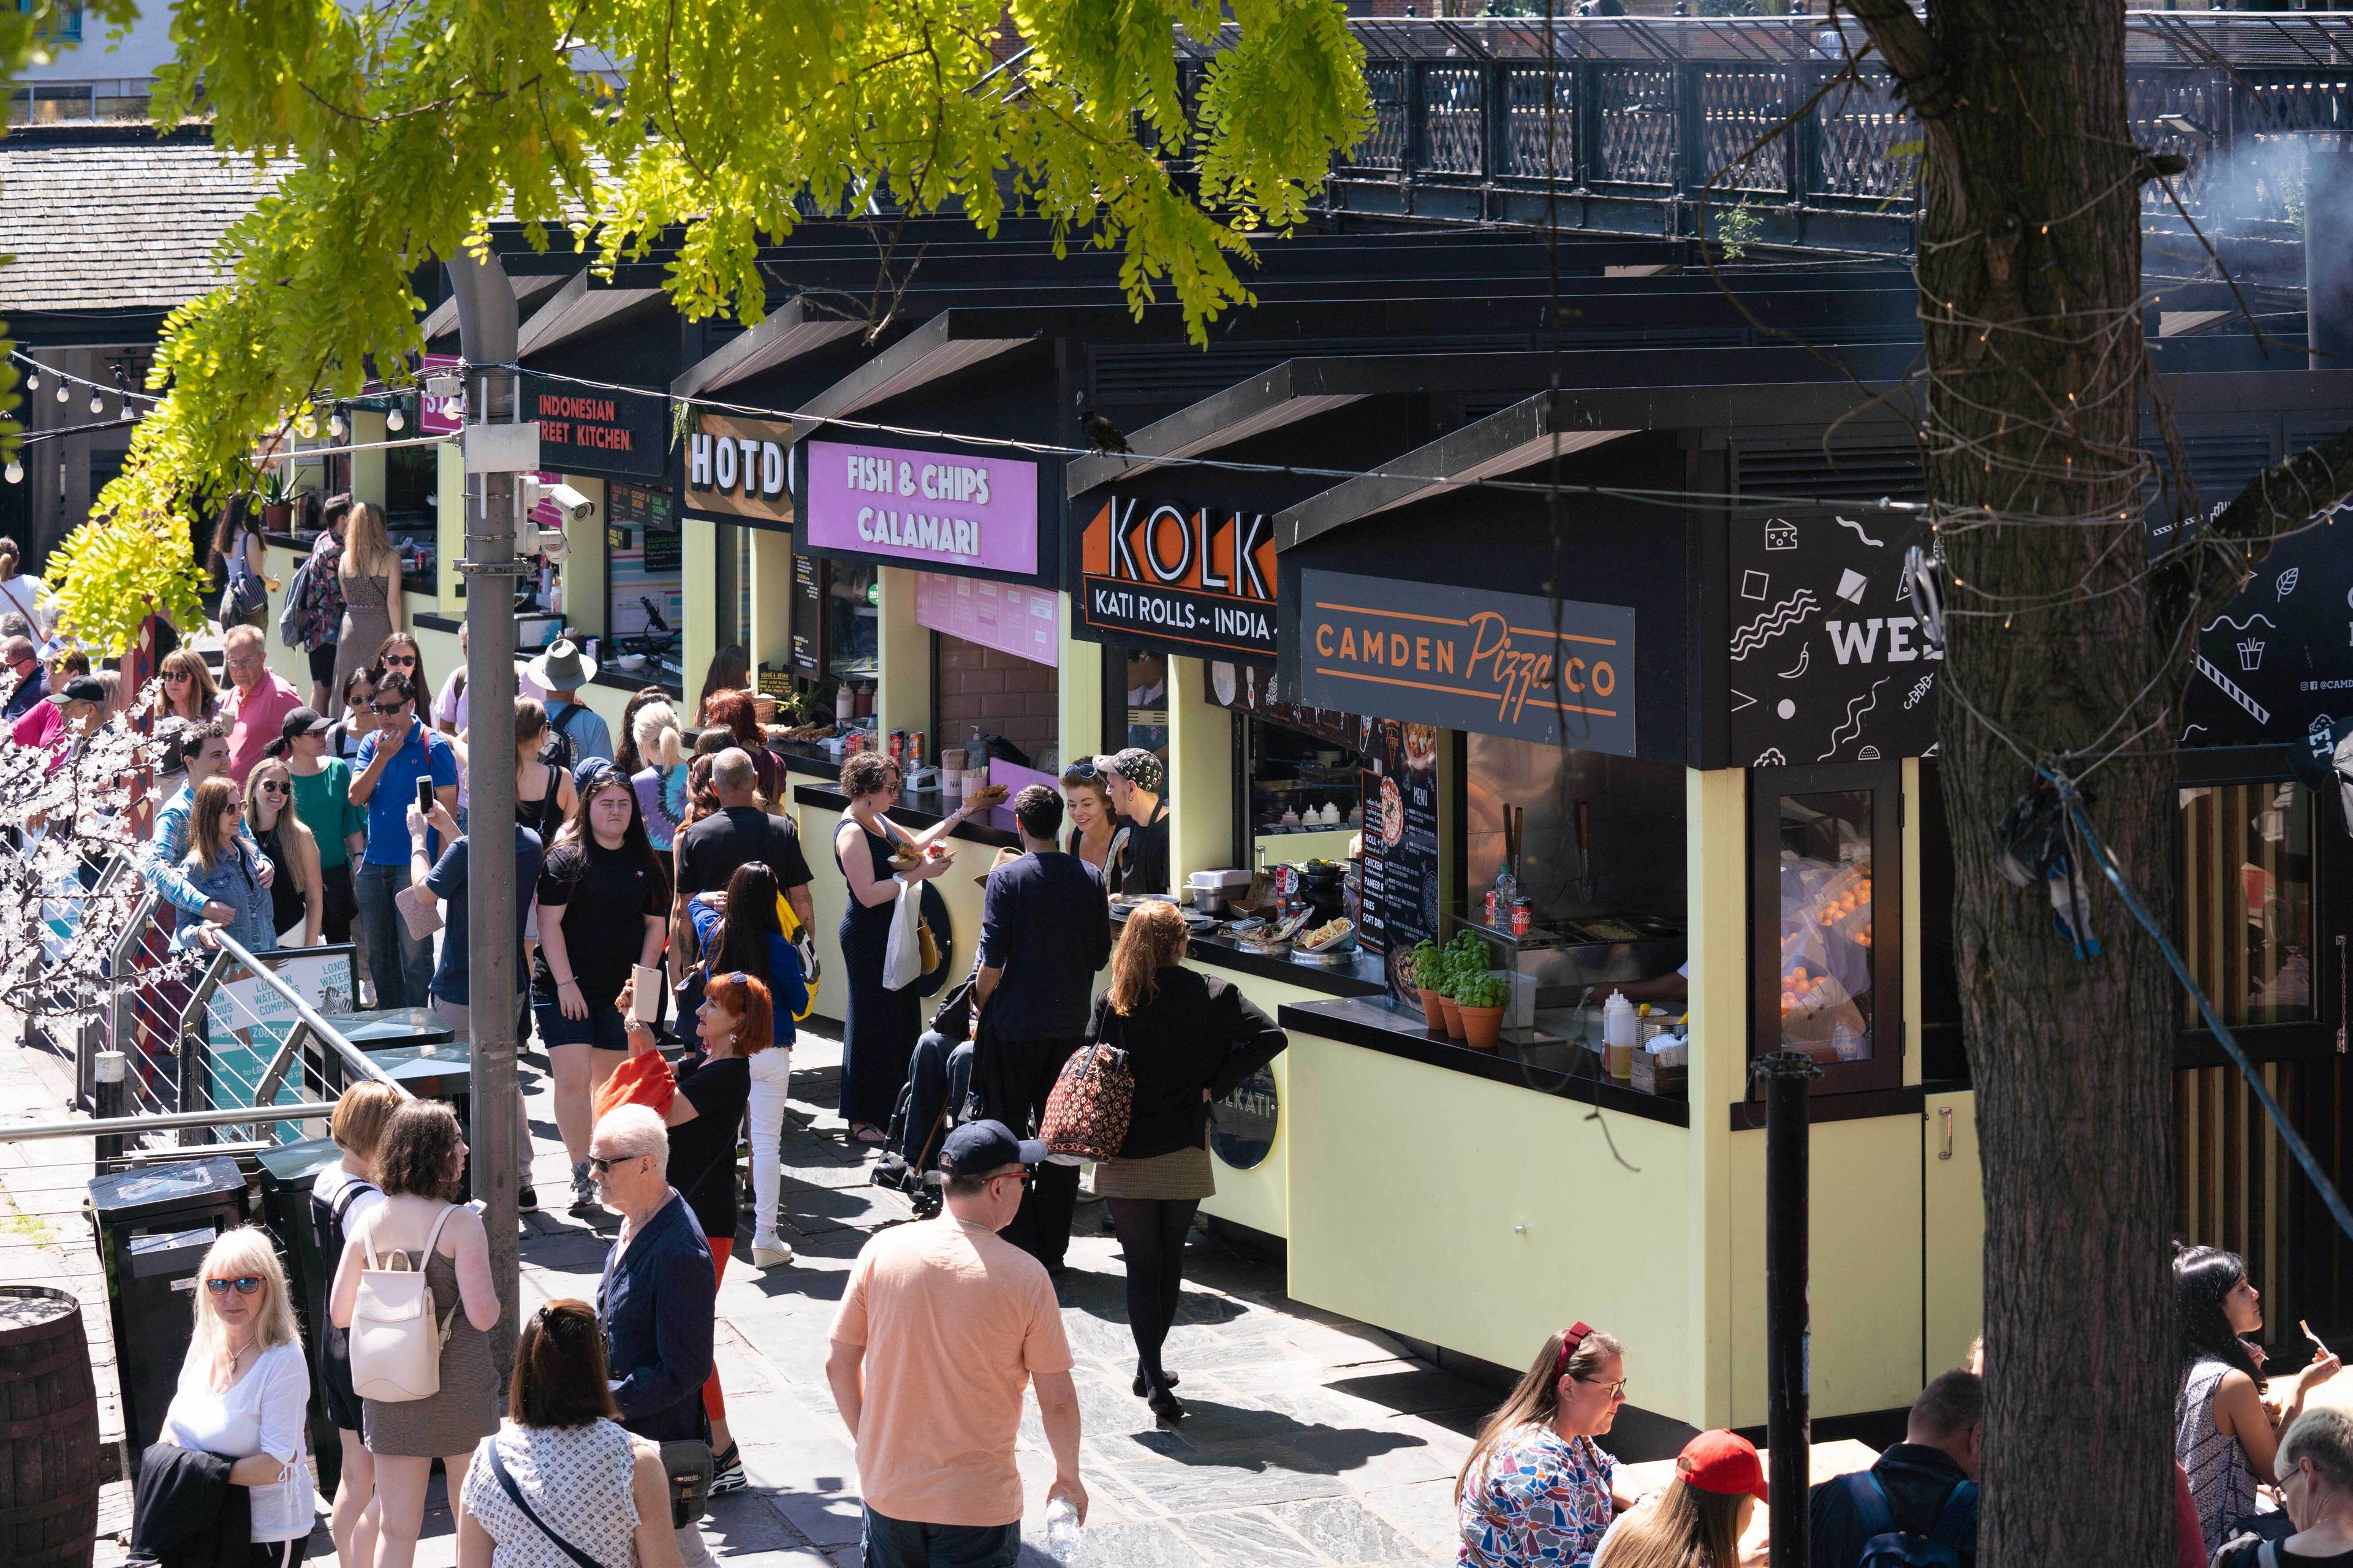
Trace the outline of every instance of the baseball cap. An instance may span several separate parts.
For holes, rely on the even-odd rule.
[[[985,1175],[1014,1164],[1035,1165],[1048,1159],[1048,1148],[1042,1142],[1018,1140],[1004,1123],[987,1119],[965,1122],[951,1131],[944,1142],[940,1154],[942,1170],[948,1175]]]
[[[62,690],[50,692],[48,701],[60,707],[78,701],[104,705],[107,700],[106,688],[93,676],[85,675],[74,677],[67,682]]]
[[[1761,1501],[1769,1501],[1767,1483],[1757,1448],[1746,1438],[1726,1429],[1704,1431],[1685,1444],[1676,1462],[1678,1474],[1687,1484],[1699,1490],[1720,1495],[1736,1496],[1746,1492]]]
[[[332,728],[330,721],[309,706],[301,706],[288,713],[281,724],[281,739],[290,740],[298,735],[308,733],[324,733]]]

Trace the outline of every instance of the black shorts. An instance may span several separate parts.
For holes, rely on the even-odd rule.
[[[338,654],[338,643],[331,641],[309,651],[308,658],[310,673],[314,682],[332,683],[335,670]]]
[[[348,1331],[328,1324],[322,1334],[317,1360],[323,1406],[338,1430],[362,1432],[363,1405],[354,1391],[348,1354]]]
[[[626,1028],[618,1007],[611,1003],[587,1002],[587,1017],[576,1019],[565,1016],[558,1003],[534,999],[533,1008],[543,1048],[585,1044],[599,1050],[625,1052],[629,1048]]]

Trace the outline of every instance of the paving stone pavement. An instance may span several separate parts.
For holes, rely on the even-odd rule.
[[[1098,1204],[1082,1204],[1060,1293],[1082,1407],[1082,1474],[1092,1501],[1078,1568],[1270,1568],[1453,1563],[1456,1552],[1451,1482],[1493,1394],[1412,1356],[1383,1332],[1287,1299],[1281,1267],[1244,1257],[1197,1230],[1187,1252],[1185,1296],[1165,1354],[1190,1413],[1178,1430],[1160,1430],[1129,1387],[1134,1355],[1125,1325],[1123,1265]],[[835,1040],[805,1031],[797,1053],[784,1148],[783,1215],[797,1261],[765,1272],[732,1264],[719,1293],[718,1365],[751,1487],[714,1501],[702,1528],[714,1557],[752,1568],[852,1568],[860,1560],[855,1456],[823,1376],[828,1329],[849,1265],[870,1235],[911,1216],[906,1200],[867,1183],[868,1157],[832,1111],[840,1048]],[[544,1212],[526,1219],[522,1249],[524,1310],[560,1296],[592,1298],[615,1222],[562,1212],[568,1188],[542,1071],[524,1069]],[[1039,1542],[1051,1460],[1031,1403],[1016,1457],[1026,1482],[1025,1535]],[[454,1568],[455,1537],[437,1479],[417,1568]],[[310,1546],[313,1563],[334,1559],[322,1522]],[[121,1562],[120,1547],[102,1540],[98,1568]],[[1033,1568],[1054,1562],[1030,1543],[1020,1560]]]

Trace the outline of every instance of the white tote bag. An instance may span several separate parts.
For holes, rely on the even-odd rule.
[[[900,990],[920,979],[923,972],[919,927],[922,916],[922,882],[912,880],[902,883],[892,923],[882,978],[885,989]]]

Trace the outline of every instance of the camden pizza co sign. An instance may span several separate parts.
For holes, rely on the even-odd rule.
[[[1078,540],[1078,592],[1072,635],[1092,642],[1156,647],[1185,654],[1268,663],[1276,658],[1276,549],[1271,515],[1231,508],[1115,495],[1104,499]]]

